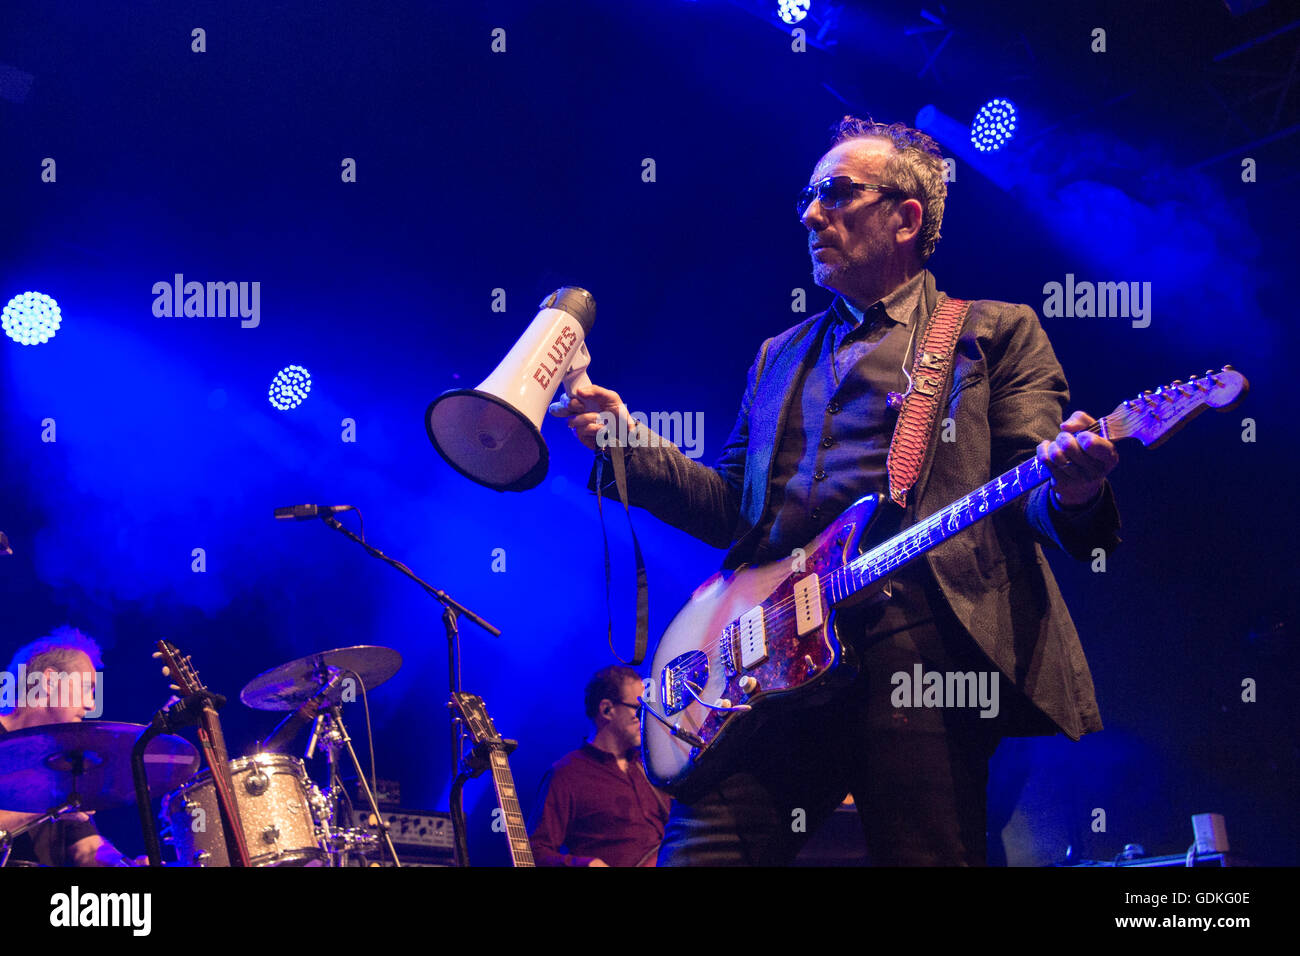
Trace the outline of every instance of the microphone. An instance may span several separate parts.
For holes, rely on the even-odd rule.
[[[347,505],[330,505],[303,504],[291,506],[279,507],[274,509],[274,516],[276,520],[309,520],[319,517],[323,514],[330,515],[349,510],[355,510],[355,506]]]
[[[317,748],[325,716],[324,714],[319,714],[315,720],[309,742],[304,755],[304,759],[308,761],[313,759]]]
[[[301,705],[288,717],[284,720],[263,745],[262,750],[268,752],[278,752],[294,738],[306,724],[316,718],[320,706],[341,679],[341,674],[336,673],[326,685]]]

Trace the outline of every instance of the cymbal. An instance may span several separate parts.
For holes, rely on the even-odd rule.
[[[64,804],[75,790],[82,810],[101,810],[133,803],[136,798],[129,755],[145,725],[93,720],[44,725],[10,732],[0,737],[0,808],[17,812],[41,812]],[[195,747],[180,736],[162,735],[152,740],[145,751],[145,767],[151,792],[156,794],[173,789],[196,772],[200,758]],[[80,762],[81,774],[74,772]]]
[[[359,677],[368,692],[395,675],[402,665],[402,655],[391,647],[360,645],[315,653],[267,670],[250,681],[240,693],[240,699],[246,706],[263,710],[293,710],[313,696],[336,675]],[[336,701],[343,691],[340,687],[333,695]]]

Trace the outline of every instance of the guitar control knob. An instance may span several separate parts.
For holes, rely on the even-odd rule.
[[[739,685],[742,691],[747,695],[753,695],[757,690],[759,685],[757,680],[752,676],[746,675],[739,678]]]
[[[262,839],[264,843],[273,844],[280,838],[280,830],[276,824],[270,824],[265,827],[262,832]]]

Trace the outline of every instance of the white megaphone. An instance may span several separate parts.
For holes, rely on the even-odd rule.
[[[494,371],[475,389],[449,390],[434,400],[426,411],[426,430],[436,450],[453,468],[474,481],[499,491],[522,491],[538,485],[547,473],[549,452],[539,427],[561,382],[570,396],[576,386],[592,384],[585,373],[591,359],[585,343],[595,319],[595,301],[585,289],[563,286],[544,299],[534,320]]]

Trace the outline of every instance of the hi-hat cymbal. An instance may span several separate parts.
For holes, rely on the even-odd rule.
[[[94,720],[52,724],[21,729],[0,736],[0,808],[17,812],[41,812],[64,804],[75,791],[81,810],[101,810],[133,803],[136,799],[130,756],[134,743],[145,729],[145,725]],[[199,757],[196,748],[180,736],[162,735],[152,740],[145,751],[145,765],[150,791],[156,794],[176,788],[198,769]]]
[[[395,675],[402,665],[402,657],[395,649],[381,646],[361,645],[315,653],[275,667],[255,677],[241,690],[240,699],[245,705],[261,710],[293,710],[312,697],[335,676],[359,678],[367,692]],[[335,693],[335,698],[344,691],[340,687]]]

